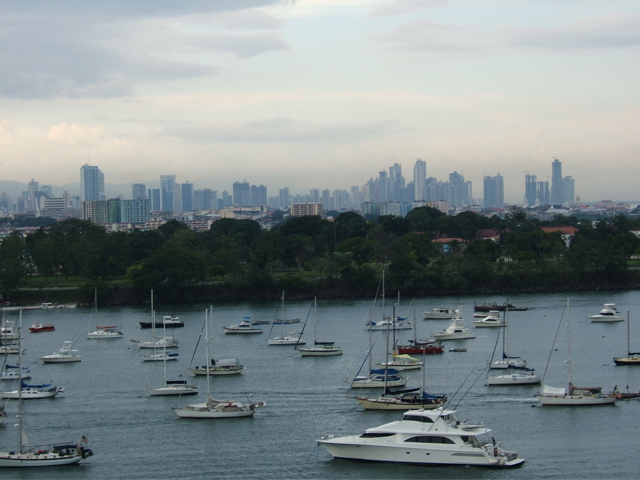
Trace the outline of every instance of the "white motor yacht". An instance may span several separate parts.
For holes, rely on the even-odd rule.
[[[615,304],[611,303],[606,303],[603,307],[598,314],[587,316],[593,322],[617,322],[624,321],[624,319],[619,313],[617,309]]]
[[[475,335],[471,334],[468,329],[464,325],[460,310],[456,310],[456,315],[444,331],[437,332],[432,335],[436,340],[454,340],[471,339],[475,338]]]
[[[503,450],[501,443],[487,436],[491,430],[482,425],[459,421],[452,410],[438,408],[431,410],[412,410],[405,412],[401,420],[392,422],[373,428],[367,429],[363,434],[340,437],[326,436],[318,440],[318,444],[322,445],[336,458],[385,462],[443,465],[465,465],[495,467],[519,467],[526,461],[515,452]]]

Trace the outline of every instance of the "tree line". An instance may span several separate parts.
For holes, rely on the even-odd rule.
[[[632,231],[640,228],[637,220],[619,214],[596,221],[560,216],[549,222],[529,218],[523,209],[515,209],[503,218],[466,212],[451,217],[429,206],[411,210],[406,217],[386,216],[370,219],[353,212],[342,212],[331,221],[317,216],[287,217],[267,231],[255,221],[243,219],[219,219],[206,232],[196,232],[180,221],[170,220],[155,230],[136,230],[129,232],[108,232],[102,227],[83,220],[71,219],[40,226],[35,233],[24,236],[13,232],[0,243],[0,287],[4,300],[10,300],[20,288],[48,288],[57,278],[69,279],[88,289],[95,285],[129,292],[130,298],[145,299],[152,288],[166,302],[276,298],[283,289],[293,296],[368,296],[376,293],[384,266],[387,292],[399,291],[406,295],[457,294],[607,288],[635,288],[638,280],[635,259],[640,249],[640,240]],[[573,226],[578,230],[568,241],[557,231],[543,231],[542,226]],[[478,231],[494,230],[496,239],[479,238]]]

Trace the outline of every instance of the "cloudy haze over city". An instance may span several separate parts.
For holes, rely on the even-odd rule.
[[[59,0],[3,0],[0,32],[2,73],[0,77],[0,179],[27,183],[32,177],[55,186],[78,181],[81,164],[99,165],[109,183],[156,182],[160,175],[171,174],[200,186],[228,191],[237,180],[266,185],[272,193],[285,186],[294,190],[351,188],[398,163],[409,178],[417,158],[427,162],[427,175],[444,180],[455,170],[474,183],[474,196],[481,197],[483,176],[503,175],[506,202],[522,203],[526,174],[549,179],[554,156],[562,161],[565,174],[574,176],[577,195],[584,201],[638,199],[636,183],[640,175],[638,127],[640,123],[640,3],[636,0],[525,0],[521,1],[433,0],[216,0],[79,2]]]

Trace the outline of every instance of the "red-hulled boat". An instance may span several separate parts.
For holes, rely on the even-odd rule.
[[[40,323],[33,323],[29,328],[30,331],[34,333],[39,332],[54,331],[55,329],[54,325],[50,323],[46,324]]]
[[[407,345],[401,345],[397,347],[398,354],[412,354],[416,355],[423,354],[439,354],[444,352],[444,348],[442,343],[438,341],[415,341],[409,340]]]

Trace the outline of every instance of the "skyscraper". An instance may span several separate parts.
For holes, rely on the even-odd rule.
[[[537,175],[531,175],[527,174],[525,177],[525,200],[528,207],[532,207],[535,206],[538,199],[537,192]]]
[[[564,203],[564,186],[562,174],[562,163],[555,157],[552,166],[551,191],[551,204],[560,204]]]
[[[145,199],[146,197],[146,185],[140,183],[136,183],[132,185],[132,199]]]
[[[97,166],[93,166],[86,164],[81,167],[80,176],[81,200],[84,201],[102,200],[105,198],[104,175]]]
[[[249,183],[245,180],[244,182],[239,182],[237,181],[233,183],[233,203],[238,206],[251,206],[251,202],[250,187]]]
[[[193,184],[188,182],[181,185],[182,208],[182,212],[191,212],[194,210],[193,203]]]
[[[161,209],[164,211],[173,211],[173,199],[174,191],[176,184],[176,175],[161,175],[160,178],[161,200]]]
[[[426,189],[426,162],[422,160],[418,159],[415,164],[414,169],[413,185],[414,191],[414,200],[427,200]]]
[[[498,173],[495,177],[485,176],[484,179],[484,208],[502,208],[504,205],[504,186],[503,177]]]
[[[563,180],[563,185],[564,203],[571,205],[575,205],[575,180],[570,176],[566,176]]]

